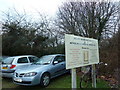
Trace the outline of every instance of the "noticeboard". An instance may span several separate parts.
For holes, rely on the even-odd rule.
[[[66,69],[70,69],[84,66],[95,64],[99,63],[99,55],[98,44],[98,40],[90,38],[86,38],[78,36],[73,35],[65,34],[65,45],[66,61]]]

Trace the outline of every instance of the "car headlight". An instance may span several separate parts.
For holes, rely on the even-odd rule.
[[[24,77],[29,77],[34,76],[38,73],[36,72],[32,72],[24,74]]]

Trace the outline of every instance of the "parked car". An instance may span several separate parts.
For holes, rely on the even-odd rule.
[[[0,56],[0,65],[4,59],[8,57],[9,56]]]
[[[2,73],[2,77],[5,77],[12,78],[13,76],[14,71],[21,66],[29,65],[33,63],[34,61],[35,63],[37,59],[38,61],[38,57],[31,55],[24,55],[20,56],[17,56],[9,57],[3,60],[1,68]]]
[[[3,59],[1,55],[0,58],[0,63],[1,63]]]
[[[18,69],[14,72],[13,81],[15,84],[24,85],[31,86],[40,84],[43,87],[45,87],[49,85],[50,81],[50,79],[54,78],[65,73],[69,72],[69,70],[66,70],[65,61],[65,56],[61,54],[57,54],[53,55],[47,55],[42,57],[36,62],[31,65],[30,65],[23,67],[23,66]]]
[[[0,78],[2,74],[1,73],[1,68],[3,60],[9,56],[0,56]]]

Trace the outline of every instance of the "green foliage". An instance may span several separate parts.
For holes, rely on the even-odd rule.
[[[0,55],[2,55],[2,36],[0,34]]]
[[[30,54],[35,55],[40,57],[40,56],[48,54],[63,53],[64,53],[64,45],[58,43],[57,36],[54,36],[50,34],[50,31],[49,24],[45,18],[41,17],[42,19],[37,20],[39,21],[32,21],[31,18],[30,20],[26,14],[20,14],[16,11],[11,11],[13,12],[7,14],[2,24],[2,32],[3,30],[2,37],[2,46],[3,46],[2,50],[2,54],[5,55],[9,56],[20,55]],[[14,12],[16,12],[13,14],[11,14]]]
[[[45,48],[44,55],[45,55],[48,54],[46,55],[53,54],[65,54],[65,45],[63,44],[59,44],[55,47],[49,47]]]
[[[37,31],[35,28],[27,27],[23,27],[23,24],[22,26],[18,24],[15,23],[17,22],[11,22],[3,24],[3,30],[4,28],[3,32],[2,37],[3,55],[14,55],[29,54],[37,54],[42,50],[40,49],[45,47],[42,45],[43,43],[47,38],[47,37],[36,34],[36,30]],[[36,50],[33,50],[34,49]]]

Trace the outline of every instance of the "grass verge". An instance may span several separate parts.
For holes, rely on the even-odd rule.
[[[70,74],[66,74],[61,76],[60,76],[51,80],[50,85],[47,87],[45,88],[71,88],[71,75]],[[22,86],[14,84],[11,79],[5,78],[6,79],[2,79],[2,86],[3,90],[5,88],[40,88],[38,89],[42,88],[38,85],[36,86]],[[110,88],[108,84],[109,83],[105,81],[100,79],[97,79],[97,88]],[[79,86],[80,76],[77,76],[77,88],[79,88]],[[90,85],[89,88],[92,88]]]

